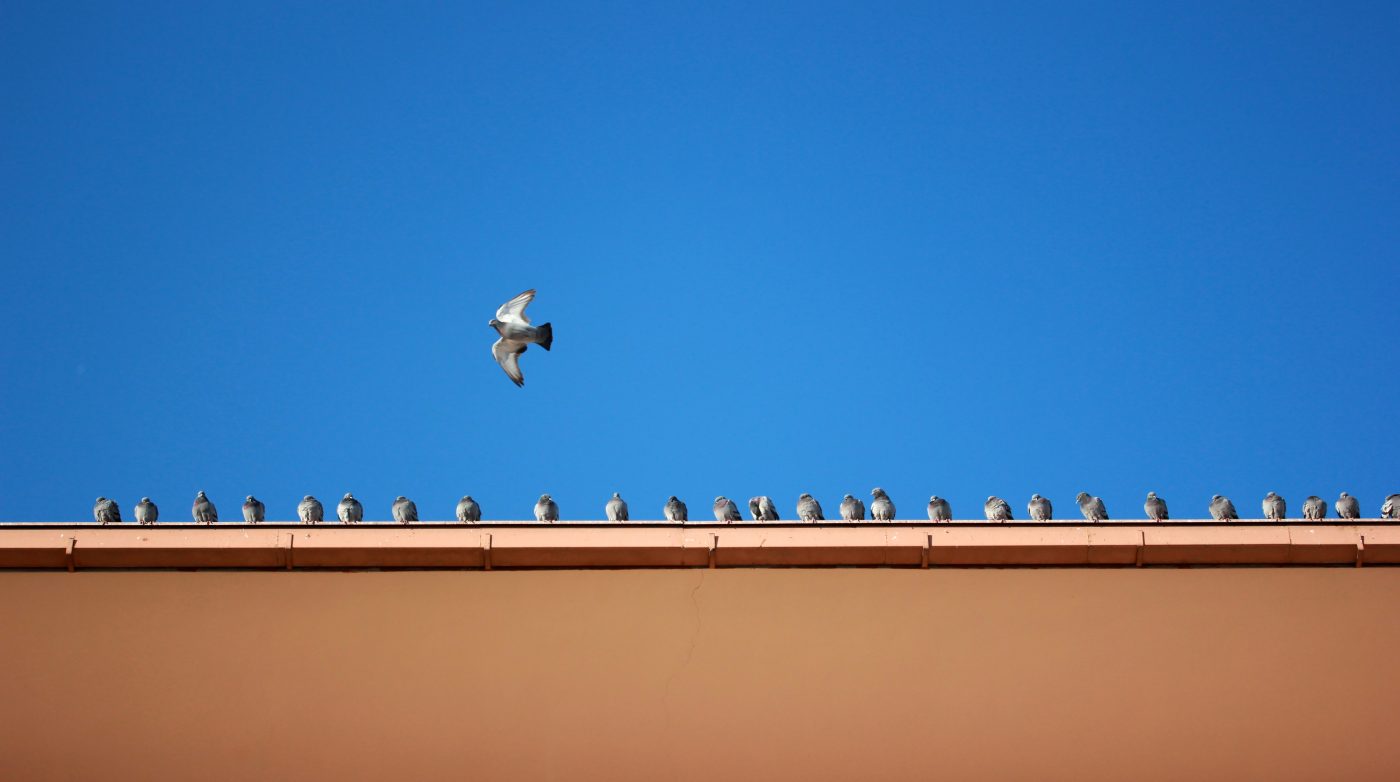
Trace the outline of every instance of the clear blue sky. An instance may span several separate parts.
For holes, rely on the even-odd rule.
[[[284,520],[306,492],[328,503],[352,490],[378,520],[398,493],[414,498],[425,518],[449,518],[460,495],[473,493],[490,519],[526,518],[539,493],[553,493],[566,519],[598,518],[611,491],[622,491],[637,518],[656,518],[673,492],[704,519],[714,496],[774,495],[784,515],[809,490],[834,514],[841,495],[885,486],[905,517],[920,518],[930,493],[949,497],[959,517],[978,516],[987,494],[1005,496],[1020,517],[1031,492],[1046,494],[1069,517],[1079,489],[1103,496],[1113,516],[1141,518],[1144,493],[1158,490],[1178,517],[1202,517],[1211,494],[1229,494],[1246,516],[1274,489],[1299,513],[1305,495],[1358,494],[1368,516],[1400,485],[1400,12],[1394,4],[1082,4],[966,5],[682,3],[539,4],[66,4],[9,2],[0,7],[0,357],[0,521],[90,519],[94,497],[155,498],[166,520],[187,520],[194,493],[205,489],[229,519],[249,492]],[[530,286],[540,290],[530,314],[555,325],[555,349],[524,355],[525,388],[514,387],[489,356],[495,307]]]

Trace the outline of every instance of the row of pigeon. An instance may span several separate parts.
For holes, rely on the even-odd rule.
[[[1103,500],[1081,491],[1075,499],[1082,516],[1091,523],[1110,520]],[[871,491],[870,518],[875,521],[891,521],[896,519],[894,504],[883,489],[876,488]],[[747,501],[752,521],[781,521],[780,515],[771,497],[761,495]],[[342,523],[355,524],[364,520],[363,505],[348,492],[336,506],[337,516]],[[217,508],[202,490],[196,495],[191,514],[196,523],[212,524],[218,521]],[[819,502],[808,493],[800,494],[796,507],[796,519],[806,522],[826,520]],[[314,496],[306,495],[296,508],[301,523],[312,524],[324,521],[324,506]],[[93,510],[95,521],[103,524],[122,523],[120,508],[114,500],[99,496]],[[742,514],[734,501],[720,495],[713,503],[714,518],[720,522],[742,522]],[[840,504],[841,521],[866,521],[866,507],[863,501],[847,493]],[[1288,518],[1285,499],[1270,491],[1262,502],[1263,519],[1278,521]],[[406,524],[420,520],[415,503],[401,495],[391,505],[393,521]],[[1034,493],[1026,507],[1030,521],[1053,521],[1052,501]],[[984,504],[984,514],[989,521],[1013,521],[1014,517],[1009,503],[993,495]],[[1240,518],[1230,499],[1215,494],[1208,507],[1212,518],[1220,522]],[[559,507],[550,495],[544,493],[533,508],[537,522],[559,521]],[[468,523],[482,520],[480,505],[468,494],[457,503],[456,520]],[[621,523],[630,520],[628,504],[615,492],[604,507],[607,520]],[[1149,491],[1144,506],[1147,519],[1154,521],[1170,520],[1166,501]],[[1334,506],[1341,519],[1361,519],[1360,505],[1356,498],[1343,491]],[[930,521],[952,521],[952,509],[947,500],[934,495],[926,507]],[[689,521],[686,503],[671,495],[663,508],[664,518],[672,523]],[[265,520],[265,505],[250,494],[242,505],[243,521],[258,524]],[[135,520],[142,524],[156,524],[159,509],[147,496],[135,506]],[[1304,501],[1303,518],[1311,520],[1325,519],[1328,512],[1327,503],[1315,495]],[[1400,519],[1400,494],[1389,495],[1381,507],[1381,518]]]

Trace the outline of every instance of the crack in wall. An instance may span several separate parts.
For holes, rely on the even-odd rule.
[[[670,737],[672,725],[672,717],[670,703],[672,686],[680,675],[689,665],[693,657],[698,641],[698,637],[702,628],[702,621],[700,607],[698,601],[698,592],[703,585],[708,568],[698,568],[698,581],[690,591],[690,597],[694,613],[694,624],[687,649],[683,659],[667,678],[664,686],[662,702],[666,727],[666,735]],[[668,755],[673,752],[673,744],[668,743]]]

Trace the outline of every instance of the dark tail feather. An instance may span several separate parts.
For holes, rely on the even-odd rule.
[[[552,323],[545,323],[538,327],[538,331],[540,335],[537,343],[547,351],[551,349],[552,342],[553,338],[552,333]]]

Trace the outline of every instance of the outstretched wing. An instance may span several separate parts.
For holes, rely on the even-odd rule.
[[[492,347],[493,356],[511,380],[519,387],[523,387],[523,374],[518,363],[518,356],[528,349],[528,344],[510,341],[503,338],[497,340]]]
[[[496,319],[504,323],[514,322],[530,325],[530,321],[525,314],[525,309],[529,302],[537,295],[535,289],[530,289],[519,294],[501,306],[497,312]]]

